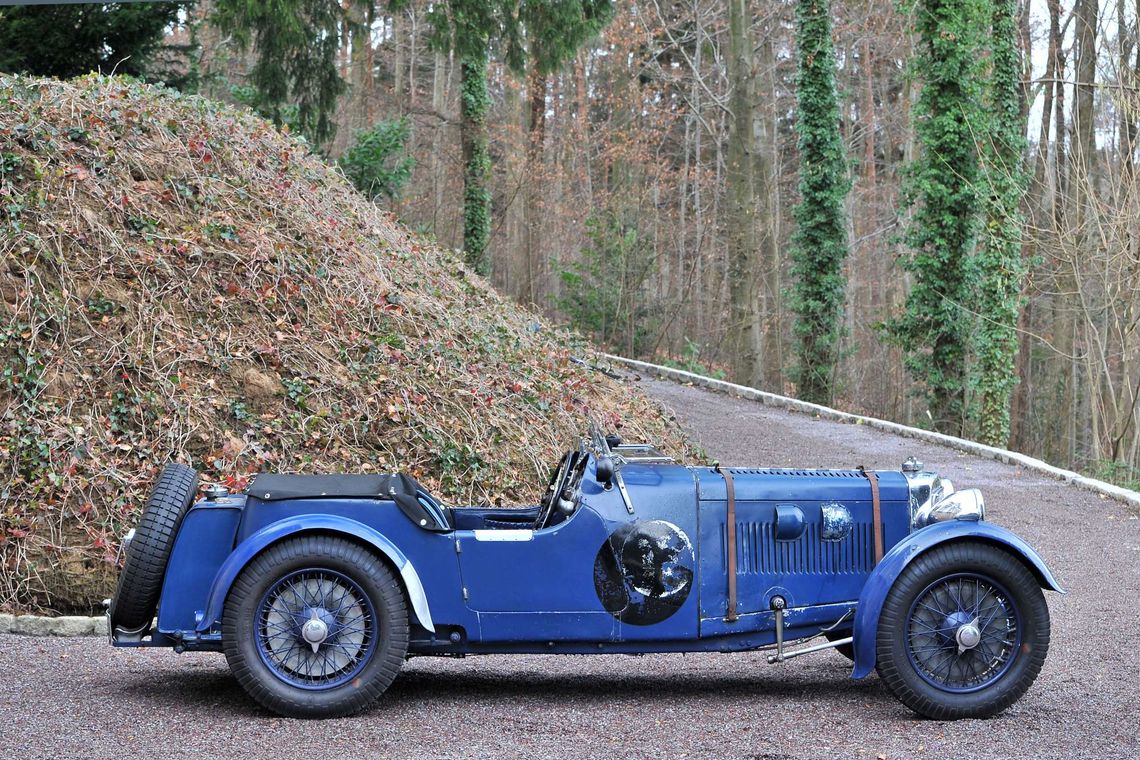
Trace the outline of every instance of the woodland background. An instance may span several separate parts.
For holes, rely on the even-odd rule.
[[[916,213],[913,167],[921,160],[922,87],[931,69],[923,55],[923,22],[939,12],[986,13],[982,0],[908,3],[872,0],[746,2],[742,0],[615,0],[597,29],[569,30],[556,19],[526,18],[508,34],[485,34],[490,280],[502,293],[576,327],[616,353],[673,363],[783,393],[798,391],[794,239],[803,161],[798,133],[796,11],[819,4],[831,22],[843,178],[844,288],[830,400],[841,408],[970,436],[980,433],[974,416],[932,413],[925,375],[913,366],[935,356],[910,350],[889,327],[902,316],[916,276],[910,229]],[[1019,261],[1010,267],[1016,292],[1004,301],[1015,319],[1008,447],[1120,482],[1140,480],[1140,186],[1136,174],[1140,101],[1140,7],[1135,0],[1020,0],[1011,6],[1018,69],[1016,123],[1021,136],[1019,214],[1011,224]],[[511,4],[417,1],[332,4],[318,0],[284,2],[321,31],[302,44],[334,62],[336,83],[302,79],[303,57],[289,58],[290,27],[258,16],[271,6],[251,0],[205,0],[162,18],[160,47],[122,62],[109,52],[91,66],[155,78],[216,98],[246,103],[312,137],[311,143],[414,230],[452,248],[464,248],[465,172],[473,148],[465,142],[463,14]],[[953,302],[960,332],[984,331],[991,306],[968,298]],[[283,92],[266,99],[265,53],[276,49]],[[542,28],[568,33],[555,56],[541,64]],[[748,350],[740,349],[740,303],[752,330]],[[753,119],[743,136],[732,116],[746,106]],[[995,53],[983,40],[976,52],[982,71]],[[384,170],[369,173],[367,155],[382,157]],[[985,136],[966,132],[961,139],[985,147]],[[330,117],[318,128],[309,106]],[[967,376],[963,404],[976,402]],[[741,160],[750,176],[740,191]],[[0,70],[21,67],[0,57]],[[979,363],[967,350],[962,366]]]

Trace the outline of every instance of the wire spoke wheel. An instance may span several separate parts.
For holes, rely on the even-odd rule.
[[[932,548],[912,560],[901,572],[888,593],[881,610],[876,638],[876,667],[883,682],[902,703],[919,714],[939,720],[990,717],[1004,710],[1024,695],[1038,675],[1047,653],[1050,634],[1049,611],[1037,577],[1014,555],[994,545],[972,541],[957,541]]]
[[[378,635],[375,612],[370,601],[357,584],[348,577],[331,570],[310,568],[295,572],[279,580],[263,597],[257,611],[257,633],[259,652],[263,660],[280,679],[297,686],[311,689],[332,688],[347,682],[356,676],[373,654]]]
[[[404,589],[388,565],[368,547],[343,538],[329,535],[307,535],[278,542],[250,561],[236,580],[227,599],[222,625],[222,646],[232,671],[245,690],[266,708],[285,716],[326,718],[350,715],[366,708],[379,698],[398,674],[407,651],[409,631]]]
[[[908,657],[917,673],[933,686],[951,692],[964,693],[984,688],[1001,677],[1011,664],[1020,641],[1020,615],[1009,593],[995,580],[976,574],[958,574],[936,580],[919,594],[909,610],[906,631]]]

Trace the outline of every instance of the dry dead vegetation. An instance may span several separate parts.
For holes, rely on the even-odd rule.
[[[683,441],[668,415],[637,392],[571,360],[589,348],[501,298],[451,254],[411,236],[389,215],[363,199],[302,144],[248,113],[142,84],[95,76],[69,83],[0,76],[0,607],[87,610],[111,588],[118,537],[132,522],[154,476],[163,463],[175,458],[240,488],[249,474],[262,470],[315,472],[407,470],[451,503],[521,503],[534,499],[558,450],[592,420],[683,454]]]

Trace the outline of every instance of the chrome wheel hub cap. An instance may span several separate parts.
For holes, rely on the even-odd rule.
[[[318,616],[318,612],[314,610],[310,619],[305,622],[301,629],[301,635],[305,642],[311,646],[314,653],[317,652],[319,646],[327,639],[329,632],[328,625]]]
[[[981,639],[981,632],[977,624],[977,618],[969,623],[961,626],[957,629],[956,638],[959,654],[960,654],[977,646]]]

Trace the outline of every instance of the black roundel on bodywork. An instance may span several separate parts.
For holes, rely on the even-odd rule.
[[[594,564],[594,579],[597,595],[604,608],[622,622],[635,625],[651,625],[667,619],[685,603],[693,584],[694,553],[690,540],[679,527],[664,521],[646,521],[624,525],[614,532],[600,547]]]

